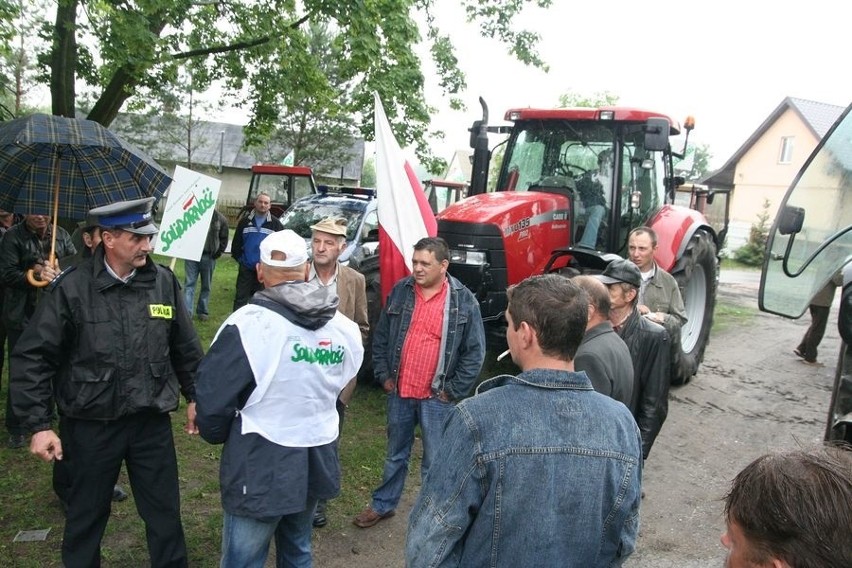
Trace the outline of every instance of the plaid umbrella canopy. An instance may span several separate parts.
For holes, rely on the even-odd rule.
[[[26,214],[44,214],[58,217],[82,221],[90,209],[115,202],[152,196],[159,199],[170,185],[171,179],[164,169],[141,151],[135,148],[96,122],[42,114],[37,114],[0,123],[0,209]]]

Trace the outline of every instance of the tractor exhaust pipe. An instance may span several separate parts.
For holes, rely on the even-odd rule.
[[[474,151],[472,159],[472,177],[469,191],[469,195],[475,195],[487,192],[487,182],[490,159],[490,152],[488,146],[488,108],[486,103],[482,97],[478,98],[482,108],[482,120],[475,121],[470,129],[470,145]]]

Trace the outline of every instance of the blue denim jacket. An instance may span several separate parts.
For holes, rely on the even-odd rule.
[[[449,287],[444,313],[441,356],[432,385],[433,394],[444,390],[453,400],[461,399],[469,394],[476,381],[485,357],[485,334],[478,303],[472,293],[454,277],[448,275]],[[392,289],[375,330],[373,338],[373,361],[375,379],[381,384],[390,378],[397,384],[402,350],[414,310],[415,296],[413,276],[399,281]]]
[[[619,566],[634,549],[638,531],[641,484],[642,451],[639,430],[628,409],[621,403],[594,391],[586,373],[536,369],[513,376],[503,375],[482,383],[476,395],[454,406],[445,424],[440,446],[410,516],[406,549],[408,567],[517,567],[521,566],[585,568]]]

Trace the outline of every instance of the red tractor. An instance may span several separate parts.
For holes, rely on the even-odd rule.
[[[471,127],[471,145],[474,149],[472,181],[467,198],[446,208],[438,216],[438,234],[447,240],[451,250],[450,272],[468,286],[478,298],[491,350],[500,350],[505,344],[506,288],[532,275],[558,271],[566,274],[599,273],[615,256],[627,257],[627,236],[634,227],[648,225],[658,233],[657,263],[678,279],[689,320],[681,329],[682,358],[674,383],[686,382],[696,372],[707,343],[712,321],[718,275],[718,254],[727,230],[728,194],[692,185],[689,195],[676,195],[684,180],[674,175],[673,158],[683,156],[672,151],[670,138],[680,133],[679,124],[663,114],[622,107],[556,109],[511,109],[504,115],[511,127],[489,127],[487,107],[482,99],[483,119]],[[486,191],[491,152],[488,145],[488,132],[509,134],[495,191]],[[687,135],[693,124],[688,118],[686,126]]]
[[[240,215],[248,213],[253,209],[254,200],[259,193],[263,192],[269,194],[272,204],[271,211],[273,215],[280,218],[283,213],[295,200],[318,192],[316,183],[311,168],[304,166],[290,166],[275,164],[254,164],[252,168],[252,175],[245,205]]]

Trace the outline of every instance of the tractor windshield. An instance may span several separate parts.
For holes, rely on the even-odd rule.
[[[665,171],[662,153],[647,152],[644,147],[644,124],[609,121],[530,120],[516,122],[506,152],[497,186],[498,191],[547,191],[570,196],[573,200],[574,244],[590,248],[617,251],[621,249],[629,231],[643,222],[649,214],[663,204],[665,196]]]

